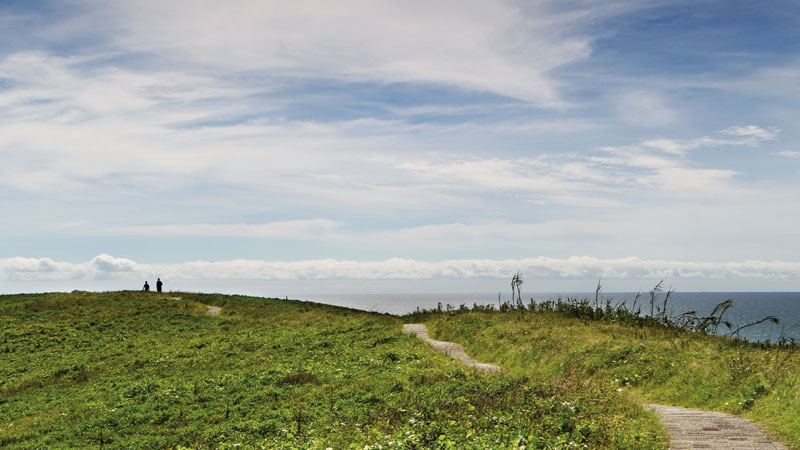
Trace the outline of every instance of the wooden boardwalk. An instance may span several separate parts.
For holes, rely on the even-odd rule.
[[[775,438],[766,433],[760,426],[746,419],[729,414],[653,404],[646,405],[657,414],[670,434],[670,449],[675,450],[698,449],[725,450],[783,450],[788,448]]]

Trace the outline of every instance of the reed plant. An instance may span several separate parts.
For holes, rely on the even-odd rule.
[[[654,327],[705,335],[726,335],[737,340],[741,340],[741,330],[766,323],[779,326],[780,321],[777,317],[767,316],[751,322],[735,325],[724,317],[734,305],[733,301],[728,299],[718,303],[708,315],[700,315],[694,310],[678,313],[670,313],[669,302],[674,291],[671,287],[660,298],[658,293],[663,292],[663,279],[649,291],[650,314],[643,314],[641,306],[637,304],[642,293],[637,294],[629,308],[626,300],[615,302],[611,298],[600,301],[601,282],[598,283],[593,302],[587,298],[570,297],[545,300],[536,302],[532,297],[526,305],[520,300],[521,294],[512,297],[512,302],[499,302],[499,308],[495,309],[493,305],[480,305],[474,302],[472,308],[462,303],[457,308],[448,304],[444,306],[440,303],[436,309],[417,308],[413,313],[404,316],[404,321],[423,322],[435,314],[445,312],[456,313],[497,311],[503,313],[518,312],[544,313],[555,312],[562,316],[645,327]],[[760,345],[797,346],[799,342],[782,334],[776,342],[764,342]],[[522,282],[519,271],[512,279],[512,295]],[[727,333],[721,333],[720,325],[727,329]]]

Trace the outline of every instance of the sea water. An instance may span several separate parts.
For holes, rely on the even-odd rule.
[[[741,338],[759,342],[769,340],[775,343],[781,338],[800,340],[800,293],[794,292],[673,292],[667,304],[667,310],[670,317],[694,310],[699,317],[710,314],[716,305],[726,300],[732,300],[734,306],[725,313],[724,320],[731,322],[732,329],[720,324],[718,334],[727,334],[742,326],[752,323],[768,316],[777,317],[779,324],[768,323],[743,328],[738,334]],[[475,305],[498,305],[498,293],[429,293],[425,294],[389,294],[311,295],[304,298],[306,300],[390,314],[406,314],[418,309],[432,309],[441,304],[444,309],[448,304],[457,309],[462,304],[471,307]],[[561,299],[572,298],[595,300],[595,293],[523,293],[524,303]],[[628,308],[632,305],[637,293],[600,293],[600,301],[604,304],[607,299],[614,305],[624,302]],[[639,297],[637,304],[645,315],[650,313],[650,295],[646,292]],[[655,306],[662,307],[665,296],[663,292],[656,295]],[[501,295],[500,302],[507,301],[511,298],[509,293]]]

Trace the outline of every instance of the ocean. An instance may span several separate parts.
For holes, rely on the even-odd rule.
[[[779,324],[766,323],[746,328],[740,331],[740,337],[752,341],[760,342],[768,340],[775,342],[782,337],[800,341],[800,293],[796,292],[674,292],[671,297],[667,309],[671,316],[694,310],[700,316],[709,314],[718,303],[730,299],[734,306],[725,314],[725,319],[733,323],[733,329],[753,322],[768,316],[773,316],[779,319]],[[444,307],[449,304],[456,308],[462,304],[469,306],[476,304],[498,304],[498,293],[462,293],[390,294],[324,294],[304,296],[305,300],[371,311],[401,315],[412,312],[418,308],[435,309],[440,302]],[[554,293],[522,293],[526,304],[532,299],[536,302],[568,298],[585,298],[594,299],[595,293],[578,292]],[[637,293],[601,293],[600,298],[604,301],[609,298],[614,305],[626,300],[630,306]],[[642,311],[649,313],[649,294],[644,291],[637,304],[642,306]],[[662,305],[665,293],[659,293],[655,304]],[[508,301],[511,293],[503,293],[501,301]],[[721,325],[718,331],[722,335],[730,331]]]

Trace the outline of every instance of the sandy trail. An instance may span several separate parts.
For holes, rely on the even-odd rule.
[[[490,373],[498,372],[502,370],[499,366],[490,364],[482,363],[469,356],[461,345],[455,343],[435,340],[430,338],[425,324],[405,324],[402,331],[413,334],[422,339],[431,345],[437,350],[446,354],[455,359],[459,360],[468,365],[474,367],[479,370]]]
[[[646,405],[658,416],[670,435],[669,448],[675,450],[706,449],[706,450],[789,450],[786,446],[763,430],[760,426],[746,419],[728,414],[653,404]],[[402,331],[416,335],[431,345],[437,350],[480,370],[491,373],[496,373],[502,370],[499,366],[480,362],[469,356],[459,344],[431,339],[424,324],[405,324]]]
[[[217,307],[208,305],[204,305],[207,309],[206,313],[210,316],[217,316],[219,315],[221,311],[221,307]],[[171,297],[170,300],[181,300],[181,297]]]

